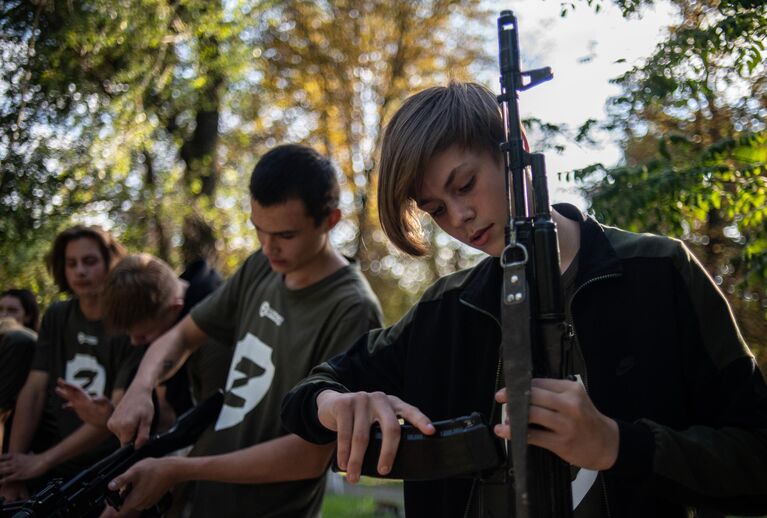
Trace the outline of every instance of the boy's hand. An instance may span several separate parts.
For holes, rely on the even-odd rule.
[[[115,409],[107,423],[108,429],[116,435],[123,445],[133,441],[136,449],[141,448],[148,440],[154,413],[154,407],[151,397],[151,389],[147,391],[131,385]]]
[[[99,427],[106,428],[108,420],[114,409],[112,402],[104,396],[98,396],[94,397],[89,394],[79,386],[67,382],[59,377],[55,391],[60,397],[66,401],[63,408],[68,408],[73,410],[83,422]]]
[[[33,479],[46,473],[51,467],[48,463],[46,457],[41,454],[8,453],[0,456],[0,482],[3,486],[7,483]]]
[[[124,498],[122,509],[128,509],[145,510],[156,504],[178,482],[176,464],[186,459],[178,457],[169,457],[165,458],[147,458],[137,463],[109,483],[108,488],[113,491],[120,491]]]
[[[566,380],[537,378],[532,380],[529,423],[539,426],[528,428],[528,443],[551,451],[572,465],[593,470],[607,470],[614,464],[618,454],[619,434],[617,423],[599,412],[593,404],[581,382]],[[497,424],[494,431],[501,438],[510,439],[510,428],[508,424]],[[506,390],[501,388],[494,397],[500,403],[506,403]]]
[[[340,469],[346,471],[348,481],[354,483],[359,480],[363,459],[369,440],[370,426],[377,421],[382,431],[382,445],[377,469],[380,474],[385,475],[391,470],[400,440],[400,426],[398,418],[403,418],[415,426],[426,435],[434,434],[435,430],[429,419],[417,408],[402,401],[397,397],[378,392],[371,393],[363,392],[341,394],[331,390],[325,390],[318,395],[317,400],[318,414],[321,424],[328,429],[337,432],[337,460]]]

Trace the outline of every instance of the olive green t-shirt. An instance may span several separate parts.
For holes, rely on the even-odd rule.
[[[259,251],[249,257],[231,279],[191,311],[194,322],[212,338],[235,347],[227,381],[225,402],[215,425],[204,434],[195,446],[192,455],[214,455],[238,450],[285,435],[279,416],[283,396],[316,365],[348,348],[359,335],[381,325],[382,317],[378,301],[356,265],[352,264],[342,268],[318,282],[303,289],[291,290],[285,286],[282,275],[272,271],[265,256]],[[190,489],[192,517],[279,516],[311,516],[319,513],[324,487],[323,478],[296,482],[253,485],[197,482]]]
[[[188,358],[185,365],[190,383],[191,392],[195,403],[199,403],[205,400],[217,390],[225,387],[227,377],[233,351],[230,345],[221,343],[210,338]],[[184,295],[184,305],[179,320],[189,314],[194,307],[223,285],[223,280],[218,273],[208,267],[206,263],[199,261],[185,271],[199,274],[190,274],[181,278],[190,283]]]
[[[142,351],[131,347],[127,335],[108,335],[101,321],[89,321],[81,312],[78,300],[74,298],[63,302],[54,303],[46,312],[42,321],[31,369],[46,372],[49,376],[43,417],[37,431],[33,446],[36,451],[47,449],[73,432],[83,424],[74,412],[63,408],[64,400],[55,393],[56,381],[60,377],[71,383],[78,385],[91,394],[111,397],[113,388],[123,388],[127,385],[131,367],[136,365]],[[116,441],[108,441],[60,467],[61,474],[69,475],[101,458],[117,445]]]
[[[225,387],[228,372],[232,354],[232,347],[226,347],[214,340],[210,340],[196,350],[189,358],[186,363],[190,382],[191,391],[195,404],[199,404],[210,396],[216,391]]]

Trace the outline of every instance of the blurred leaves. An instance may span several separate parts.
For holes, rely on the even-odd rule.
[[[605,221],[636,230],[664,233],[686,239],[728,298],[750,344],[763,354],[767,332],[767,128],[767,71],[762,57],[767,36],[767,6],[763,2],[714,0],[672,0],[679,13],[679,23],[669,28],[668,36],[642,65],[633,68],[614,81],[623,92],[610,100],[607,129],[622,137],[623,164],[608,168],[599,163],[574,172],[598,217]],[[640,2],[615,1],[626,13],[635,11]]]
[[[210,220],[221,237],[221,268],[229,274],[258,245],[248,223],[247,179],[258,157],[270,147],[287,141],[308,143],[332,157],[342,173],[342,203],[346,218],[333,239],[348,255],[357,255],[388,307],[403,308],[436,274],[433,259],[414,261],[396,254],[378,234],[375,199],[375,158],[383,124],[409,93],[428,86],[473,77],[470,69],[491,63],[482,50],[492,22],[477,0],[432,0],[420,2],[392,2],[376,0],[322,2],[238,0],[218,3],[205,0],[94,0],[67,2],[11,0],[0,5],[0,48],[2,53],[0,91],[0,251],[7,260],[0,268],[3,284],[45,284],[40,260],[56,231],[76,221],[110,226],[132,250],[150,251],[176,265],[181,219],[192,210]],[[386,313],[393,320],[400,308]]]

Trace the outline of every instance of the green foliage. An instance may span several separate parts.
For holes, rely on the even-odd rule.
[[[217,62],[199,68],[197,58],[208,50],[200,38],[215,30],[218,36],[232,23],[223,21],[221,13],[206,2],[168,3],[149,0],[138,2],[100,2],[54,3],[4,2],[0,21],[3,48],[18,49],[13,59],[3,60],[7,92],[0,104],[0,116],[17,124],[3,124],[0,133],[3,200],[20,200],[21,209],[4,202],[1,221],[11,223],[29,239],[49,239],[51,234],[37,231],[43,226],[62,228],[75,219],[114,227],[134,249],[148,248],[166,258],[169,247],[165,213],[175,211],[177,222],[195,195],[192,163],[184,167],[176,160],[180,147],[195,137],[195,112],[209,107],[211,96],[199,96],[200,77],[206,84],[211,70],[223,65]],[[20,246],[14,235],[5,232],[2,246]],[[185,182],[192,187],[179,190],[177,184]],[[204,154],[197,162],[211,164]],[[236,52],[227,63],[234,67]],[[189,17],[194,17],[194,26],[189,26]],[[219,36],[223,46],[228,38]]]
[[[691,153],[697,146],[683,136],[671,136],[658,140],[658,157],[637,165],[626,165],[609,169],[597,164],[574,172],[576,180],[584,184],[583,189],[592,201],[595,212],[607,221],[619,221],[627,223],[635,229],[650,228],[683,236],[690,220],[705,221],[711,211],[719,211],[728,221],[732,221],[738,233],[736,240],[750,242],[752,236],[764,233],[764,219],[767,214],[767,177],[765,173],[767,146],[767,133],[763,133],[720,141],[696,153]]]
[[[640,11],[641,7],[645,5],[652,5],[655,0],[612,0],[614,4],[620,8],[624,16],[628,17]],[[568,13],[576,9],[578,3],[574,1],[566,1],[564,0],[560,2],[561,8],[560,14],[564,17],[568,15]],[[605,0],[581,0],[581,3],[585,2],[589,7],[593,8],[595,12],[599,12],[602,10],[602,6]]]
[[[228,274],[257,244],[248,223],[247,180],[254,163],[265,150],[284,141],[305,142],[334,158],[342,174],[344,225],[336,234],[336,243],[349,255],[356,255],[371,278],[381,277],[382,298],[392,301],[389,313],[395,319],[410,298],[435,276],[431,260],[411,262],[377,240],[374,163],[383,122],[412,90],[446,81],[448,77],[469,78],[469,67],[488,62],[481,50],[484,34],[470,22],[486,18],[478,0],[433,0],[424,2],[342,1],[331,2],[239,0],[232,2],[142,0],[138,1],[29,2],[11,0],[0,5],[0,62],[5,80],[0,82],[0,253],[11,260],[0,269],[3,284],[27,282],[45,292],[41,258],[56,231],[76,221],[101,224],[113,230],[132,251],[150,251],[178,266],[179,228],[184,215],[195,210],[212,222],[221,240],[220,267]],[[386,268],[371,268],[385,260]]]
[[[767,34],[767,5],[761,2],[703,0],[673,0],[679,11],[679,24],[669,28],[668,38],[660,43],[647,61],[615,80],[623,92],[610,101],[607,128],[622,135],[624,164],[609,168],[598,164],[573,172],[591,203],[592,210],[604,221],[630,228],[668,234],[686,239],[727,296],[748,340],[762,353],[767,329],[767,134],[765,119],[767,100],[767,71],[762,55]],[[626,3],[615,1],[624,8]]]

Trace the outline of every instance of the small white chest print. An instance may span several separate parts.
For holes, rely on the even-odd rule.
[[[265,301],[261,305],[259,311],[259,317],[265,317],[272,321],[276,326],[281,326],[285,318],[270,306],[269,302]]]

